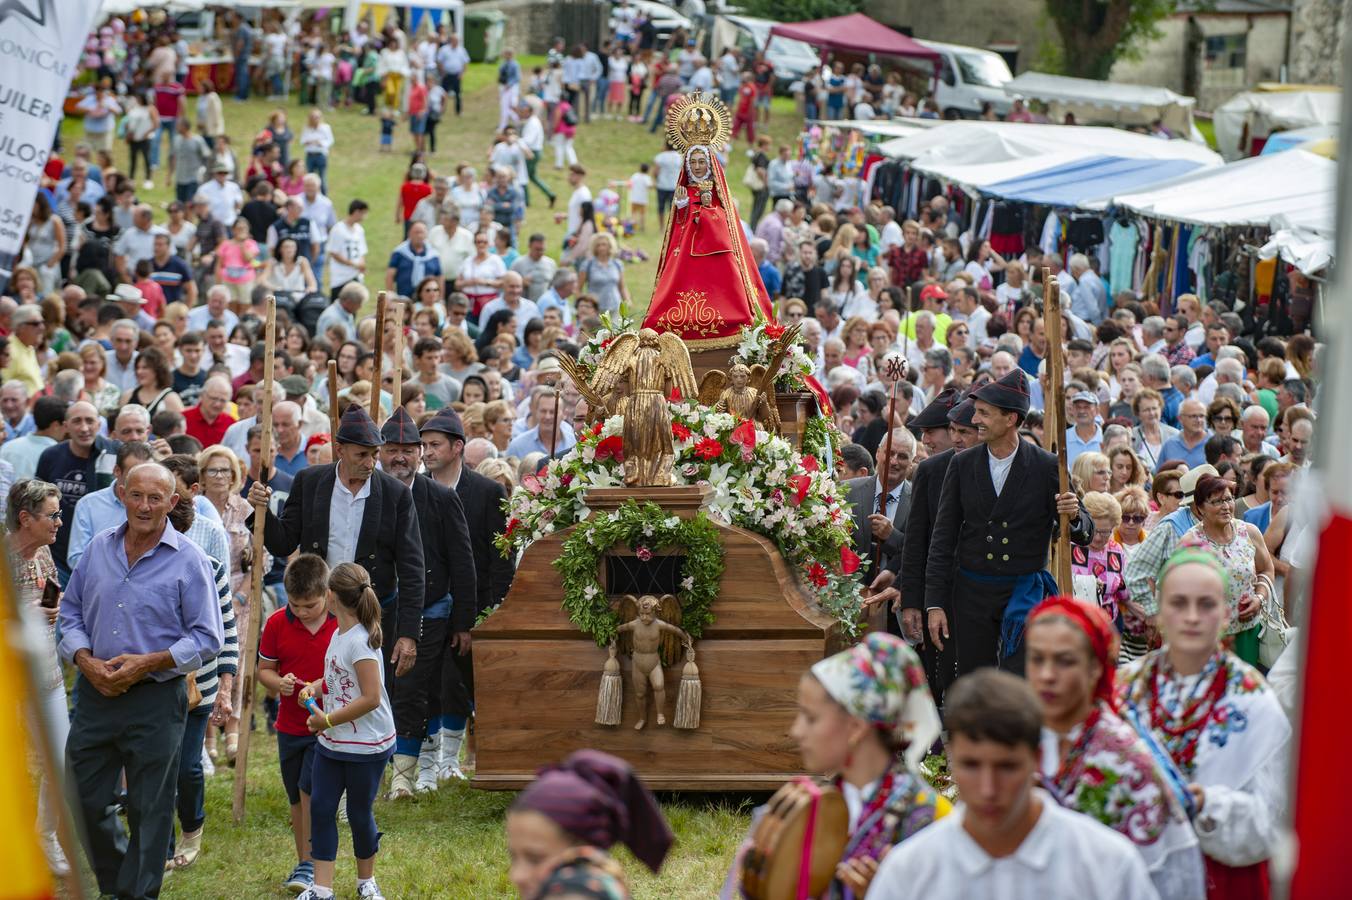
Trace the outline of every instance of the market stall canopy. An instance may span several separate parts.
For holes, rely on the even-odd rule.
[[[1263,259],[1280,258],[1308,276],[1322,272],[1332,261],[1334,248],[1332,239],[1301,228],[1282,228],[1273,232],[1269,239],[1258,251],[1258,256]]]
[[[1006,199],[1060,207],[1077,207],[1087,201],[1109,194],[1136,190],[1170,180],[1202,167],[1203,163],[1194,160],[1176,159],[1137,159],[1109,156],[1092,156],[982,188],[982,193]]]
[[[926,131],[944,124],[942,120],[936,119],[902,118],[896,119],[847,120],[806,120],[809,126],[813,125],[858,131],[865,135],[890,138],[904,137]]]
[[[1047,104],[1049,118],[1061,122],[1069,112],[1080,122],[1108,122],[1119,125],[1148,125],[1157,119],[1177,135],[1190,139],[1194,137],[1192,114],[1195,100],[1162,87],[1076,78],[1029,71],[1019,75],[1003,86],[1007,93],[1028,100],[1037,100]]]
[[[1143,191],[1112,196],[1110,203],[1146,216],[1192,225],[1211,226],[1261,226],[1276,230],[1283,228],[1298,229],[1332,239],[1336,211],[1335,162],[1297,148],[1283,153],[1249,158],[1208,170],[1194,172]]]
[[[816,21],[777,24],[772,27],[771,34],[805,42],[821,49],[923,59],[939,64],[940,57],[937,52],[861,13],[855,13]]]
[[[1218,149],[1227,160],[1241,159],[1250,154],[1254,139],[1268,138],[1272,133],[1321,125],[1337,127],[1340,120],[1341,92],[1333,90],[1249,92],[1237,94],[1214,112],[1214,132]]]
[[[1261,151],[1260,156],[1291,149],[1298,146],[1310,152],[1320,152],[1320,155],[1329,155],[1314,149],[1325,141],[1336,140],[1338,127],[1334,125],[1317,125],[1304,128],[1272,133],[1268,138]]]
[[[411,2],[404,0],[348,0],[345,7],[345,21],[354,23],[369,13],[377,30],[383,28],[388,17],[398,9],[407,9],[406,28],[409,34],[414,34],[422,24],[424,16],[428,16],[433,25],[439,25],[445,13],[450,11],[452,24],[463,41],[464,27],[464,0],[415,0]],[[323,4],[332,7],[340,5],[337,1]],[[314,0],[303,0],[307,6],[314,4]]]
[[[1048,125],[977,121],[949,122],[925,132],[881,143],[877,150],[885,156],[911,160],[912,168],[937,178],[973,190],[1090,158],[1107,156],[1127,159],[1188,160],[1203,166],[1218,166],[1222,160],[1215,152],[1189,141],[1167,140],[1108,127]]]

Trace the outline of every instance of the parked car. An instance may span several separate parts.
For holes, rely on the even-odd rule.
[[[652,0],[630,0],[629,6],[641,14],[649,18],[654,27],[655,36],[659,46],[663,45],[677,29],[684,28],[688,34],[692,34],[694,30],[691,20],[668,5]],[[615,31],[616,21],[612,18],[609,24],[611,32]],[[611,11],[618,5],[618,0],[611,0]]]
[[[1003,57],[992,51],[974,47],[919,40],[921,44],[939,53],[942,59],[934,97],[944,118],[977,118],[985,103],[991,103],[996,113],[1002,116],[1008,112],[1014,99],[1004,89],[1004,85],[1013,79],[1013,75]]]
[[[775,23],[771,20],[732,15],[718,16],[714,30],[714,56],[718,55],[730,42],[743,52],[748,59],[756,53],[764,50],[767,59],[775,68],[775,89],[777,93],[788,94],[791,83],[801,80],[816,66],[821,65],[818,51],[808,43],[778,36],[771,36],[770,29]]]

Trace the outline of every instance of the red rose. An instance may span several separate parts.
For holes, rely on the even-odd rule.
[[[787,484],[796,491],[793,500],[795,505],[800,505],[805,499],[811,484],[811,476],[804,474],[797,474],[786,479]]]
[[[801,464],[804,471],[809,472],[815,472],[820,471],[820,464],[815,455],[807,454],[801,458]]]
[[[597,444],[595,458],[599,460],[611,458],[622,463],[624,457],[624,453],[622,437],[618,435],[611,435]]]
[[[562,486],[568,486],[574,479],[573,473],[564,473],[560,478],[560,482]]]
[[[861,558],[846,545],[842,545],[840,549],[841,565],[841,570],[843,574],[848,575],[854,574],[859,568],[861,563]]]
[[[507,524],[505,532],[505,536],[510,538],[516,529],[520,526],[521,522],[519,518],[511,518]]]
[[[636,555],[639,560],[644,561],[649,561],[654,557],[652,552],[647,546],[641,546],[636,549]]]
[[[813,563],[808,571],[808,578],[811,583],[819,588],[827,586],[826,569],[819,563]]]
[[[597,421],[593,426],[591,432],[593,436],[600,435],[604,427],[604,423],[601,421]]]
[[[782,337],[786,330],[786,327],[776,322],[768,322],[764,328],[764,332],[767,337],[773,340]]]
[[[680,402],[682,399],[682,395],[678,386],[673,386],[669,396],[669,402],[674,403]]]
[[[685,440],[689,438],[691,434],[691,430],[686,426],[678,422],[672,422],[672,433],[675,438],[679,440]]]
[[[711,438],[703,438],[696,442],[694,449],[695,455],[705,460],[712,460],[722,455],[723,451],[723,446],[718,440]]]

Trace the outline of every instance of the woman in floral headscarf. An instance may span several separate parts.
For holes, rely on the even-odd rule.
[[[921,777],[918,767],[939,734],[941,724],[917,656],[902,640],[885,633],[871,633],[859,644],[815,664],[799,681],[799,711],[790,735],[798,742],[806,770],[832,776],[835,785],[843,793],[849,813],[850,834],[836,877],[825,896],[834,900],[863,897],[878,869],[878,862],[889,849],[948,812],[951,805]]]
[[[1184,787],[1166,757],[1154,758],[1145,740],[1116,714],[1113,687],[1117,653],[1117,630],[1104,608],[1068,597],[1051,597],[1043,601],[1029,614],[1025,632],[1027,651],[1026,676],[1043,704],[1042,757],[1043,786],[1063,806],[1085,814],[1120,832],[1135,843],[1151,873],[1152,882],[1163,900],[1198,898],[1204,894],[1204,869],[1198,842],[1185,811]]]
[[[1271,896],[1268,862],[1277,848],[1287,803],[1287,748],[1291,735],[1290,724],[1274,693],[1257,671],[1222,647],[1222,637],[1231,614],[1227,568],[1210,549],[1184,544],[1164,564],[1158,580],[1158,621],[1166,644],[1119,671],[1117,694],[1123,717],[1167,753],[1185,781],[1195,811],[1194,826],[1206,863],[1207,895],[1212,900],[1263,900]]]

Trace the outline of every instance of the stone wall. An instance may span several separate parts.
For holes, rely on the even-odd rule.
[[[1005,51],[1017,48],[1017,56],[1010,65],[1015,74],[1040,67],[1038,63],[1045,42],[1058,40],[1055,30],[1046,17],[1041,0],[963,0],[959,2],[937,3],[932,0],[866,0],[864,13],[893,28],[910,28],[914,37],[941,42]]]
[[[466,4],[467,11],[490,9],[501,10],[507,17],[504,38],[504,47],[512,49],[519,54],[546,54],[554,37],[560,35],[569,38],[570,42],[579,39],[593,41],[588,36],[572,34],[566,27],[561,29],[560,8],[548,0],[486,0]]]
[[[1342,76],[1342,58],[1344,37],[1348,23],[1350,0],[1294,0],[1293,5],[1288,80],[1300,83],[1327,84],[1340,84]]]

